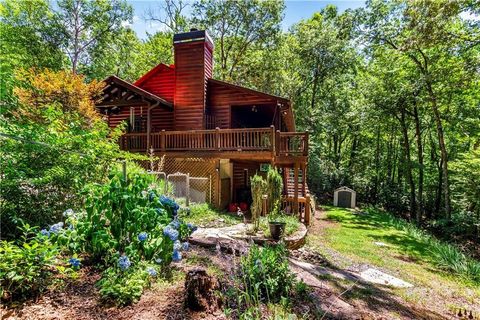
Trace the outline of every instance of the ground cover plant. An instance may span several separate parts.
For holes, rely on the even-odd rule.
[[[238,267],[234,270],[233,281],[224,291],[224,298],[226,303],[225,312],[231,317],[238,319],[262,319],[262,313],[273,314],[272,319],[276,315],[291,317],[295,316],[290,311],[289,299],[298,294],[304,294],[308,289],[295,279],[294,274],[290,271],[288,261],[288,250],[282,245],[278,245],[262,247],[253,244],[245,256],[241,257]]]
[[[220,211],[214,208],[210,205],[206,203],[200,204],[195,204],[190,204],[190,206],[179,211],[179,214],[182,219],[191,223],[198,226],[208,227],[223,226],[229,226],[244,222],[243,221],[243,216],[235,213],[228,213],[224,211]]]

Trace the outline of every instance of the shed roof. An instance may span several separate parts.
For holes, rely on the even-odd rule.
[[[343,187],[340,187],[334,190],[334,192],[341,191],[349,191],[353,193],[355,193],[357,192],[352,189],[345,186],[341,186]]]

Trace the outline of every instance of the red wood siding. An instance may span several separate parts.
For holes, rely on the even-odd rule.
[[[135,83],[137,85],[141,88],[158,96],[172,103],[174,99],[175,83],[175,73],[174,68],[167,66],[163,64],[160,64]]]
[[[130,108],[132,107],[127,106],[129,107],[121,107],[119,112],[115,114],[112,114],[108,116],[108,123],[109,127],[114,128],[119,125],[122,121],[126,121],[129,119],[130,115]],[[147,116],[147,112],[148,108],[147,106],[139,107],[141,106],[135,106],[134,109],[135,116]]]
[[[168,110],[160,106],[151,110],[151,118],[152,132],[155,132],[163,130],[174,130],[173,117],[173,111]],[[123,121],[128,121],[130,114],[130,107],[122,107],[119,113],[115,114],[108,115],[108,123],[109,127],[114,128],[119,125]],[[135,116],[142,116],[147,117],[147,113],[148,107],[146,106],[141,107],[139,106],[134,107]]]
[[[175,81],[174,106],[175,129],[180,130],[203,129],[204,125],[203,123],[205,108],[207,79],[212,76],[212,49],[205,41],[194,41],[175,44]]]
[[[256,95],[214,82],[208,82],[208,96],[207,105],[208,105],[212,115],[216,117],[217,124],[221,128],[231,128],[231,105],[268,104],[276,104],[276,100]]]
[[[151,132],[157,132],[163,130],[169,131],[174,130],[174,116],[173,111],[171,111],[161,107],[157,107],[151,110],[151,126],[152,124]]]

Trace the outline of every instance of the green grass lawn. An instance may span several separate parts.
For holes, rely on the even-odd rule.
[[[394,289],[397,293],[407,300],[418,301],[426,297],[422,290],[426,288],[433,294],[439,297],[455,296],[464,298],[471,303],[480,300],[480,285],[469,278],[439,269],[436,252],[437,241],[423,232],[379,210],[372,209],[366,210],[364,214],[354,214],[350,210],[332,207],[325,207],[325,216],[316,224],[321,223],[323,227],[317,228],[308,235],[308,245],[321,253],[339,267],[344,267],[352,263],[363,263],[378,267],[415,285],[414,290],[400,289]],[[335,256],[335,251],[346,258],[342,260]],[[382,242],[387,246],[380,246],[374,243]]]
[[[221,212],[218,211],[207,204],[192,204],[189,211],[182,210],[180,214],[180,218],[186,222],[189,222],[201,227],[221,227],[234,225],[243,222],[243,218],[233,213]]]

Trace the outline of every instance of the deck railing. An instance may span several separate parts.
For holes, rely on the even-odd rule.
[[[124,134],[120,140],[121,149],[136,152],[147,152],[150,148],[157,152],[182,151],[215,152],[224,152],[257,151],[270,152],[276,155],[283,156],[304,156],[308,155],[308,133],[294,132],[285,132],[275,131],[274,127],[268,128],[232,129],[195,130],[183,131],[164,131],[151,133],[149,137],[144,133],[132,133]]]

